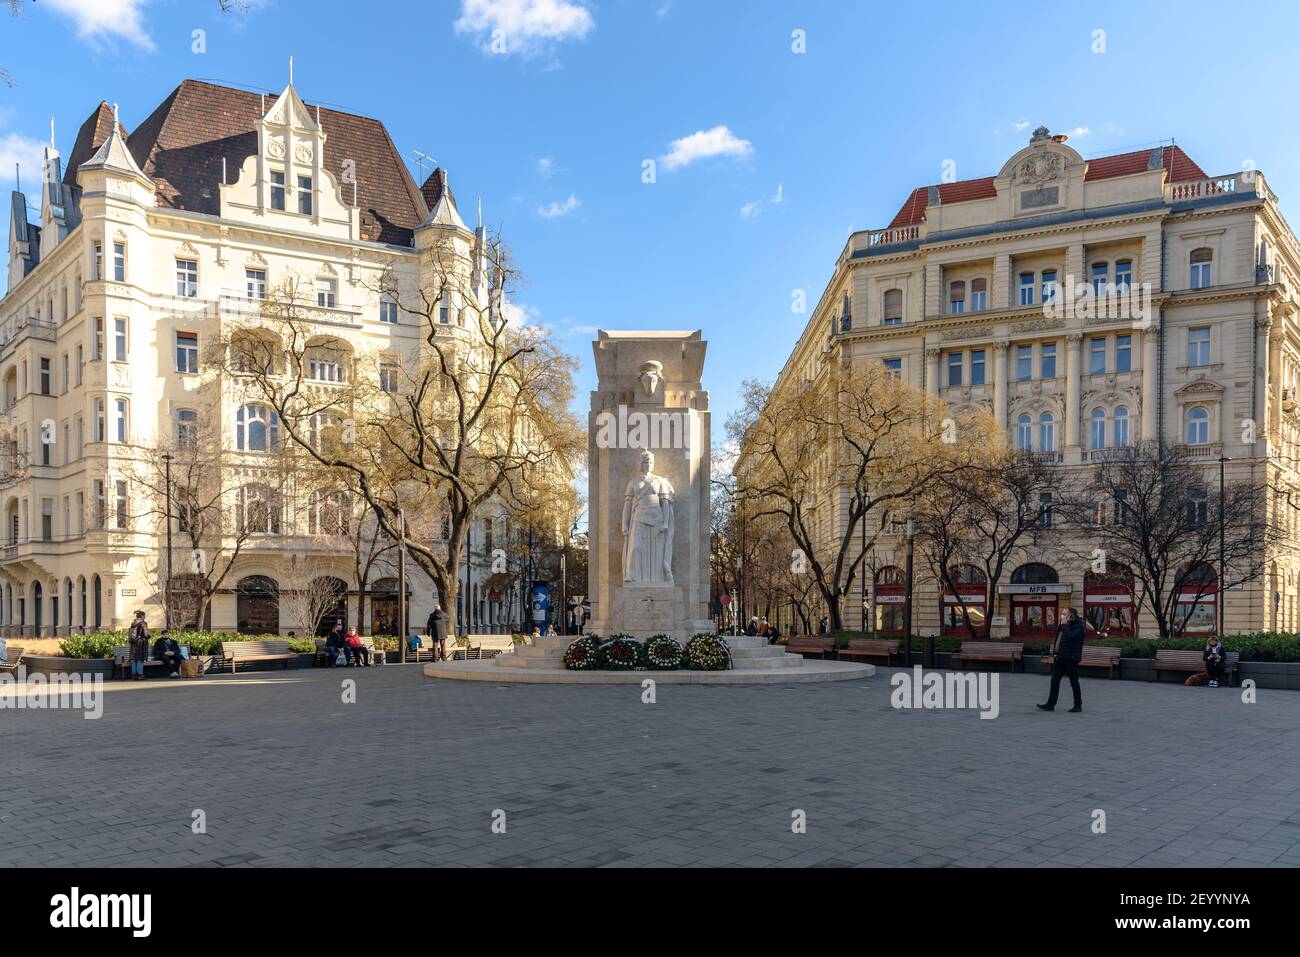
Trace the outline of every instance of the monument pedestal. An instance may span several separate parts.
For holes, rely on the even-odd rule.
[[[643,641],[656,634],[669,634],[684,646],[695,634],[715,631],[712,620],[690,618],[687,588],[676,585],[641,585],[626,583],[614,590],[608,615],[591,619],[589,631],[604,638],[623,633]]]

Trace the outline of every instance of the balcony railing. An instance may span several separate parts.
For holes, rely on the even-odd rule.
[[[1253,170],[1185,182],[1167,183],[1165,189],[1167,202],[1180,202],[1216,196],[1239,194],[1252,194],[1267,195],[1261,172]]]
[[[897,227],[866,231],[865,235],[866,239],[865,248],[871,248],[921,240],[925,234],[925,223]]]
[[[34,336],[47,341],[54,341],[56,334],[56,324],[47,320],[31,317],[11,319],[0,325],[0,348],[6,346],[19,337],[25,329],[31,329]]]
[[[1196,460],[1216,460],[1221,456],[1223,448],[1222,443],[1212,443],[1210,444],[1186,444],[1182,446],[1188,458]]]

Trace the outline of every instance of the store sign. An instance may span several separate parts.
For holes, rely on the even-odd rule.
[[[875,599],[876,604],[905,604],[907,599],[905,595],[878,595]]]
[[[1131,596],[1124,594],[1103,594],[1087,593],[1085,597],[1086,604],[1131,604],[1132,600]]]
[[[1008,584],[999,586],[999,593],[1010,595],[1039,595],[1068,594],[1071,590],[1071,586],[1067,584]]]
[[[948,604],[983,604],[985,600],[985,595],[983,592],[959,595],[946,594],[943,601]]]

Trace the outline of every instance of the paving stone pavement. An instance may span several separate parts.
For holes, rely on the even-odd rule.
[[[1300,866],[1300,693],[1260,690],[1256,704],[1243,704],[1239,691],[1096,679],[1084,681],[1085,713],[1038,713],[1048,679],[1034,675],[1000,675],[1000,715],[988,721],[973,711],[904,711],[891,708],[889,670],[863,681],[785,686],[658,686],[656,704],[643,704],[640,686],[540,686],[432,681],[416,665],[364,670],[265,672],[184,682],[108,683],[102,719],[85,721],[80,712],[0,709],[0,861],[2,866],[680,866]],[[356,680],[356,704],[342,704],[341,681]],[[1106,833],[1091,832],[1094,808],[1106,811]],[[191,833],[193,810],[206,814],[206,834]],[[806,812],[806,833],[791,832],[794,811]],[[491,831],[496,809],[505,811],[505,834]]]

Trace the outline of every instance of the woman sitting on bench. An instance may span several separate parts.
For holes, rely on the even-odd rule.
[[[1215,635],[1208,640],[1203,656],[1206,669],[1209,675],[1208,687],[1218,687],[1220,678],[1224,675],[1225,671],[1227,655],[1226,650]]]
[[[363,644],[359,635],[355,630],[350,630],[344,640],[349,666],[360,666],[363,658],[365,666],[370,666],[370,651]]]

